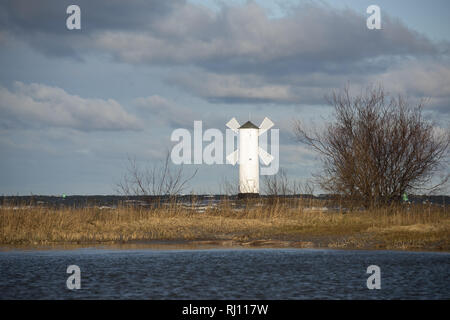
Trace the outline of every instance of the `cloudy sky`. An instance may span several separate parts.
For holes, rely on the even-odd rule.
[[[160,161],[171,146],[170,135],[175,128],[193,129],[193,120],[202,120],[204,128],[225,129],[225,123],[234,116],[242,123],[250,119],[258,125],[266,115],[280,130],[280,164],[293,179],[306,179],[319,168],[319,162],[313,153],[296,142],[292,134],[292,120],[319,121],[330,116],[331,108],[326,105],[324,96],[347,85],[356,90],[371,84],[382,84],[389,93],[407,95],[412,102],[427,97],[426,116],[444,128],[450,121],[450,18],[450,2],[444,0],[418,1],[349,0],[345,1],[190,1],[46,0],[42,1],[2,0],[0,7],[0,194],[111,194],[124,172],[129,156],[135,157],[140,164],[149,166]],[[200,169],[190,188],[197,193],[219,193],[221,181],[237,179],[237,168],[230,165],[185,166],[186,171]],[[81,30],[68,30],[66,9],[72,3],[81,7]],[[381,30],[368,30],[366,8],[373,3],[381,8]]]

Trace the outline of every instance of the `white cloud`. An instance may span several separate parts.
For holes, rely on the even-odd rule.
[[[382,82],[387,84],[391,90],[412,92],[426,96],[442,97],[443,96],[450,96],[450,65],[433,61],[419,61],[416,60],[403,63],[375,77]]]
[[[402,63],[379,75],[368,77],[368,82],[376,83],[380,83],[392,94],[402,94],[406,95],[410,98],[412,103],[419,103],[421,99],[426,98],[425,107],[435,109],[445,113],[450,113],[450,65],[447,63],[432,61],[420,61],[415,60]]]
[[[140,121],[134,116],[130,114],[116,101],[112,99],[102,100],[104,99],[84,98],[76,95],[72,95],[60,88],[37,83],[27,84],[20,82],[15,82],[12,91],[0,86],[0,111],[2,114],[2,123],[11,126],[16,125],[66,127],[81,130],[139,130],[142,126]]]
[[[151,95],[153,96],[144,97],[140,97],[135,99],[134,102],[137,106],[143,109],[148,109],[159,112],[162,108],[163,109],[173,108],[174,104],[174,103],[170,101],[165,98],[158,95]]]
[[[195,119],[194,112],[189,108],[178,105],[174,102],[158,95],[153,95],[146,97],[140,97],[133,100],[133,103],[142,111],[146,114],[150,115],[153,122],[157,124],[161,123],[168,124],[173,128],[191,126]]]
[[[255,75],[243,75],[233,74],[223,75],[212,73],[197,71],[175,75],[170,78],[170,81],[198,95],[210,100],[218,100],[231,101],[235,99],[238,101],[268,101],[291,102],[295,101],[297,97],[292,94],[289,85],[281,84],[273,84],[267,83],[263,77]]]

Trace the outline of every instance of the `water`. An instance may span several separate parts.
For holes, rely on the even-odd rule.
[[[0,251],[0,298],[5,299],[450,299],[450,253],[397,252],[385,251],[355,251],[288,249],[248,249],[176,250],[130,250],[79,249],[75,250],[23,251]],[[66,273],[67,266],[77,264],[81,270],[81,290],[68,290],[65,281],[70,275]],[[367,290],[366,281],[369,276],[366,272],[368,265],[378,265],[381,269],[381,290]]]

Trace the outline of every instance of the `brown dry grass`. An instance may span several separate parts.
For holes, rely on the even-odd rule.
[[[58,209],[39,207],[0,208],[0,243],[6,245],[35,244],[131,242],[135,241],[168,240],[201,241],[199,240],[230,241],[242,245],[276,245],[277,241],[289,246],[325,247],[334,248],[389,249],[450,250],[450,214],[443,208],[436,206],[391,207],[387,208],[343,213],[317,210],[305,207],[308,203],[298,203],[293,207],[283,203],[252,203],[235,210],[232,203],[225,201],[217,207],[208,207],[203,213],[175,204],[155,209],[144,209],[129,207],[120,207],[116,209],[85,208],[81,209],[67,208]]]

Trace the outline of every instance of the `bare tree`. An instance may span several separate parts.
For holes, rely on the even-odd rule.
[[[116,186],[118,191],[122,194],[129,195],[154,196],[172,196],[177,195],[183,192],[187,186],[188,183],[194,178],[197,173],[198,169],[195,170],[192,175],[186,175],[184,172],[184,168],[182,165],[177,168],[173,167],[170,160],[170,152],[168,151],[164,160],[159,164],[155,165],[150,168],[142,168],[138,166],[135,158],[129,157],[127,170],[122,179]]]
[[[236,182],[231,182],[225,177],[224,176],[221,180],[220,185],[220,193],[225,195],[228,196],[235,195],[239,193],[239,184]]]
[[[303,181],[293,181],[291,191],[292,189],[292,194],[296,195],[298,194],[309,195],[313,196],[314,194],[314,183],[311,179],[307,179]]]
[[[281,168],[275,175],[268,175],[263,177],[263,190],[266,195],[271,196],[284,196],[289,195],[304,194],[313,195],[314,191],[314,184],[308,179],[304,181],[291,179],[288,178],[287,170]]]
[[[263,189],[266,194],[270,196],[284,196],[289,194],[292,192],[291,183],[288,178],[285,169],[280,168],[278,172],[274,175],[268,175],[264,176],[263,181]]]
[[[380,205],[399,198],[405,192],[411,192],[422,190],[428,186],[432,189],[448,181],[448,174],[437,184],[430,186],[436,173],[444,169],[447,163],[450,136],[448,128],[439,132],[431,122],[425,120],[422,114],[423,101],[412,108],[402,96],[392,97],[385,93],[382,87],[374,88],[368,87],[366,92],[351,97],[348,86],[338,93],[334,92],[328,101],[334,108],[334,121],[327,123],[322,130],[315,127],[308,129],[299,121],[294,124],[294,131],[299,141],[305,143],[319,153],[323,161],[323,172],[316,176],[320,187],[329,192],[346,196],[347,198],[363,200],[366,206]]]

